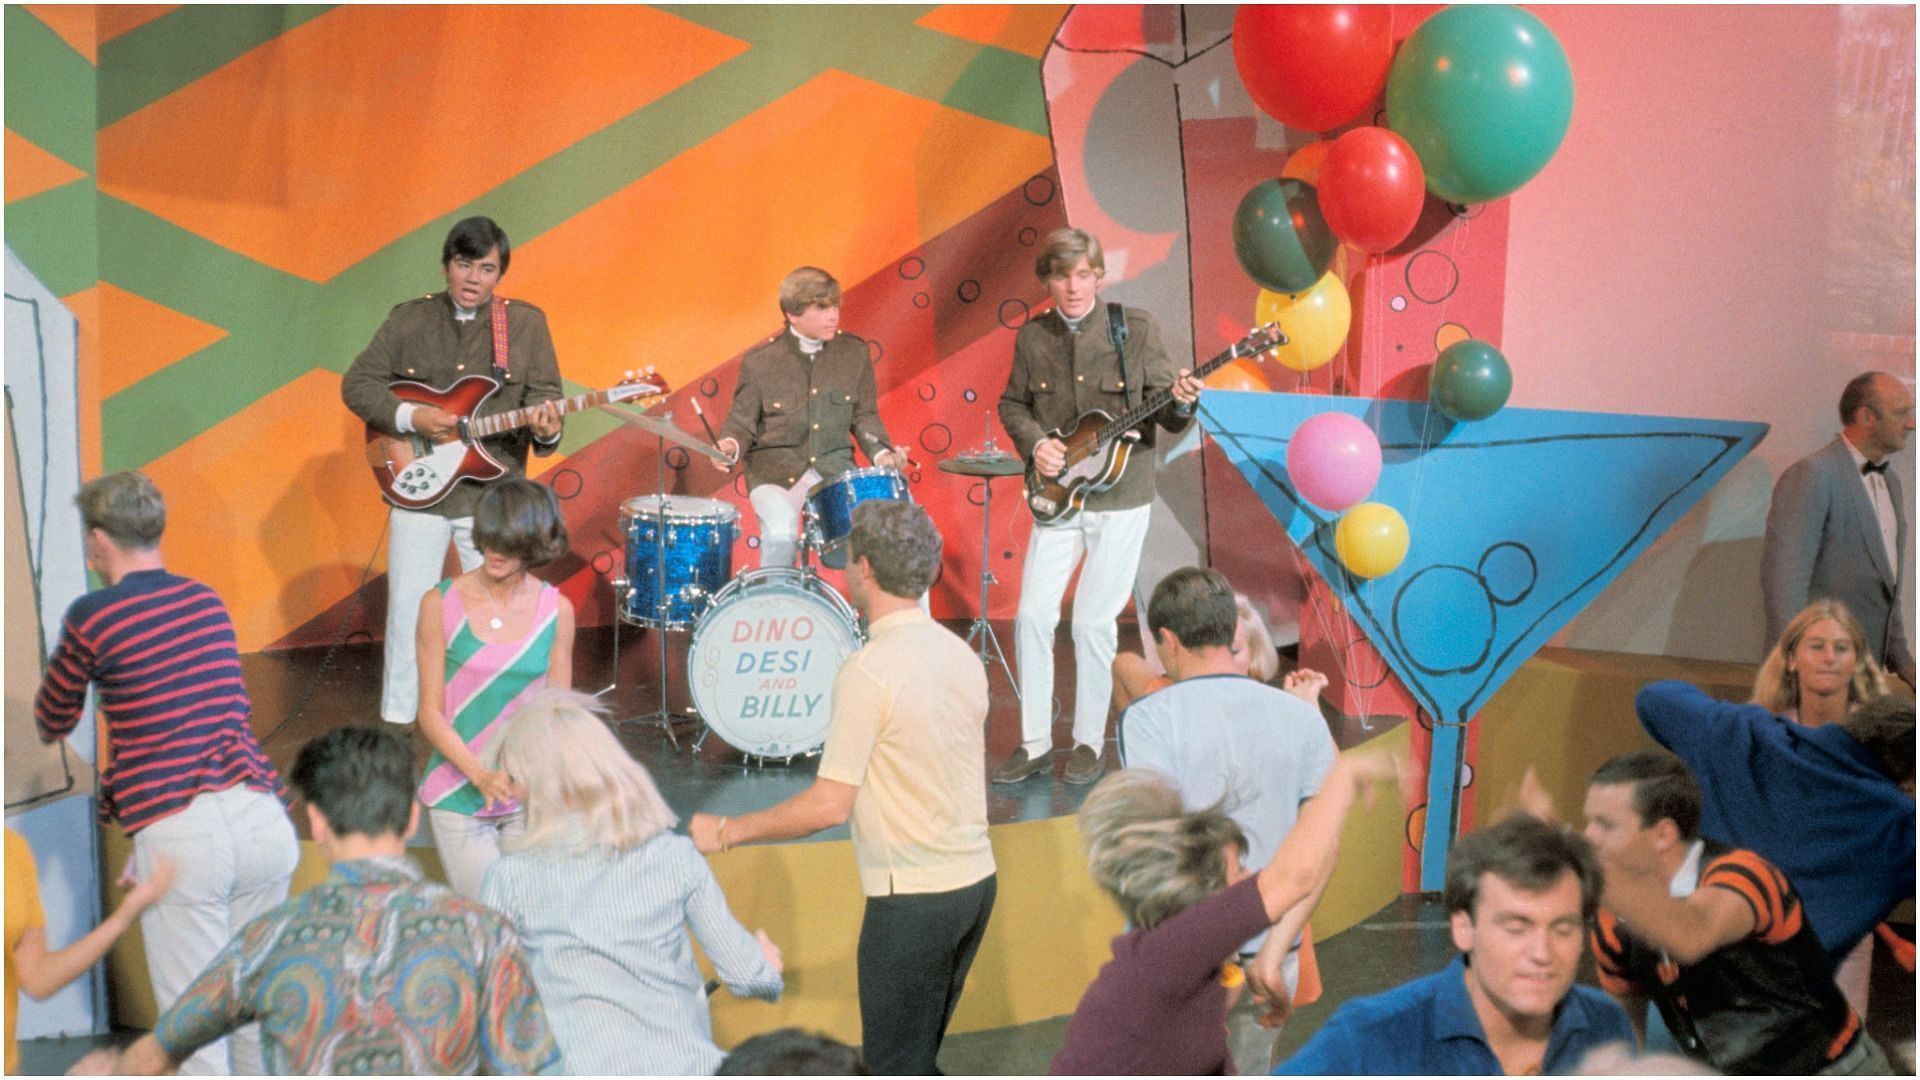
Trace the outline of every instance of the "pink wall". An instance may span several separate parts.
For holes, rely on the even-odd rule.
[[[1573,126],[1554,161],[1511,199],[1504,347],[1516,374],[1512,403],[1519,406],[1760,420],[1773,426],[1759,450],[1560,636],[1559,644],[1742,661],[1762,651],[1758,552],[1772,483],[1783,469],[1834,436],[1839,389],[1856,372],[1877,366],[1913,377],[1912,8],[1866,10],[1829,7],[1541,7],[1533,9],[1554,31],[1568,53],[1577,88]],[[1861,172],[1904,154],[1905,192],[1860,199]],[[1889,91],[1897,105],[1860,115],[1876,89]],[[1898,463],[1912,507],[1913,450]],[[1891,353],[1863,353],[1862,341]]]

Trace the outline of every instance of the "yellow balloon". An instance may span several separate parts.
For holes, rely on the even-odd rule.
[[[1307,292],[1290,294],[1261,290],[1256,302],[1255,323],[1262,324],[1277,321],[1289,341],[1269,354],[1286,366],[1298,371],[1310,371],[1325,365],[1337,355],[1348,334],[1351,317],[1350,297],[1340,279],[1330,272],[1322,276]]]
[[[1335,529],[1335,547],[1341,562],[1353,575],[1368,579],[1378,578],[1394,571],[1405,558],[1410,542],[1409,532],[1402,516],[1390,506],[1380,503],[1368,502],[1354,506],[1342,515]]]

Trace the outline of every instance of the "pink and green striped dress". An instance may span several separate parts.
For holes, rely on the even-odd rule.
[[[442,621],[446,631],[444,714],[465,744],[479,754],[499,732],[505,719],[546,687],[549,661],[558,625],[560,593],[553,585],[543,585],[537,598],[533,629],[519,641],[489,644],[478,639],[472,628],[462,595],[450,579],[438,584],[443,603]],[[418,790],[419,800],[429,808],[469,815],[477,814],[486,805],[484,796],[459,769],[437,751],[431,756]]]

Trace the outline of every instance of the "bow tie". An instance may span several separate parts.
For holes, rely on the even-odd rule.
[[[1880,474],[1884,480],[1889,463],[1886,460],[1876,464],[1870,462],[1861,464],[1861,474],[1864,476],[1872,474]]]

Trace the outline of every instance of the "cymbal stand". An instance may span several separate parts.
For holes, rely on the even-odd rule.
[[[665,561],[669,542],[668,495],[665,489],[664,467],[665,437],[656,432],[656,506],[658,516],[655,563],[655,580],[659,595],[655,605],[655,616],[657,625],[653,628],[658,640],[658,666],[656,676],[658,687],[657,708],[652,712],[639,716],[620,719],[620,723],[656,727],[667,737],[676,751],[681,749],[673,724],[698,718],[670,711],[668,700],[668,656],[667,641],[671,610],[670,598],[667,593]],[[672,415],[670,410],[660,418],[671,421]]]
[[[990,586],[997,583],[997,578],[991,571],[991,515],[992,481],[1001,477],[980,476],[983,486],[983,532],[981,552],[980,602],[977,616],[967,634],[966,642],[973,646],[978,638],[977,652],[981,662],[990,672],[991,662],[989,651],[991,646],[991,658],[997,658],[1018,701],[1022,700],[1017,680],[1012,672],[996,633],[988,619]]]

